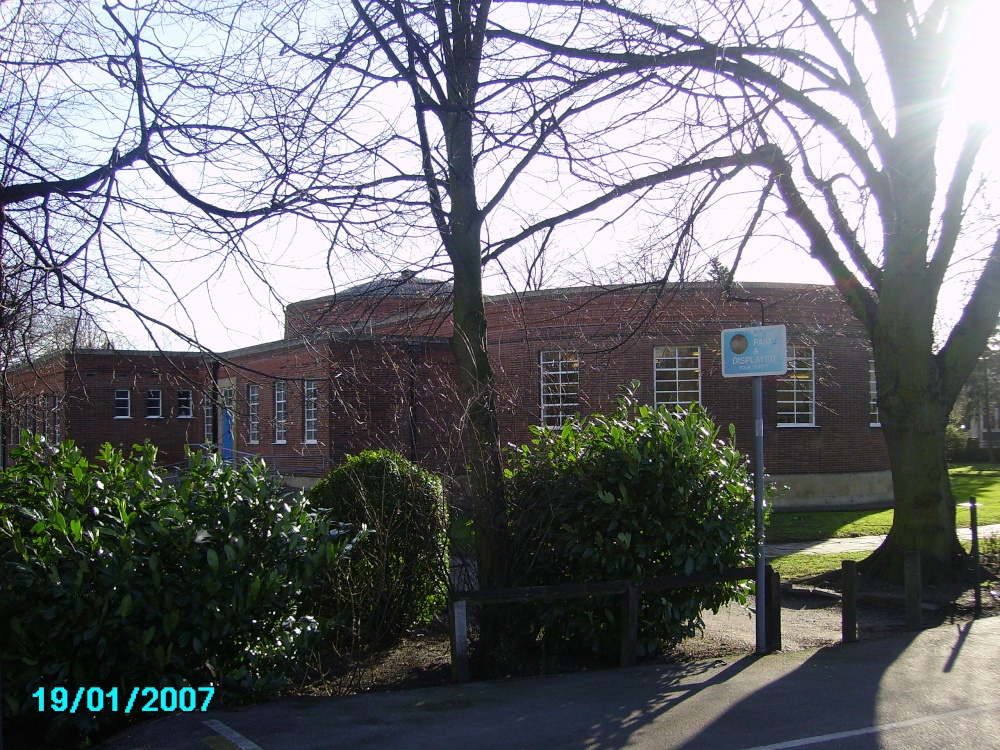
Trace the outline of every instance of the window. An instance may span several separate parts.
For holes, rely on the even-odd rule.
[[[193,395],[191,390],[179,390],[177,397],[177,418],[193,418]]]
[[[216,442],[215,431],[215,404],[211,394],[206,392],[203,397],[204,403],[204,443],[207,445],[212,445]]]
[[[259,409],[259,386],[254,384],[247,385],[248,409],[248,441],[254,444],[259,443],[259,428],[260,424]]]
[[[815,401],[814,356],[813,349],[808,347],[789,345],[787,358],[788,370],[786,374],[777,378],[777,426],[815,426]]]
[[[117,389],[115,392],[115,419],[127,419],[131,417],[130,408],[130,391],[126,389]]]
[[[579,369],[580,363],[578,355],[575,351],[548,351],[540,353],[541,383],[541,421],[543,426],[552,427],[560,427],[570,417],[578,411],[579,403]]]
[[[655,387],[654,406],[666,405],[670,407],[680,406],[687,407],[694,403],[701,403],[700,347],[654,347],[654,381]]]
[[[36,408],[39,415],[39,419],[36,428],[39,434],[43,435],[47,440],[51,440],[51,412],[49,408],[49,398],[45,395],[38,395],[36,399]]]
[[[305,380],[303,385],[304,401],[304,440],[306,443],[313,444],[317,442],[317,434],[318,412],[317,408],[318,394],[318,385],[316,380]]]
[[[162,391],[157,389],[147,391],[146,412],[146,418],[157,419],[162,418]]]
[[[62,439],[62,416],[63,396],[53,396],[53,436],[55,444],[61,443]]]
[[[287,413],[286,390],[286,383],[283,381],[279,381],[274,384],[275,420],[275,443],[285,443],[287,438],[286,425]]]
[[[869,360],[869,380],[870,414],[870,427],[881,427],[877,394],[877,384],[874,360]]]

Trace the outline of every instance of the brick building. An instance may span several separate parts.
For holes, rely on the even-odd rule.
[[[282,473],[303,482],[322,475],[345,454],[376,446],[391,447],[435,470],[456,472],[462,464],[459,434],[462,413],[450,354],[449,285],[406,275],[288,306],[285,339],[208,358],[195,355],[89,351],[63,355],[10,378],[11,426],[54,430],[55,416],[62,409],[58,430],[92,450],[76,434],[84,424],[95,445],[104,440],[127,444],[148,436],[162,448],[165,461],[176,460],[185,443],[215,442],[228,455],[260,454]],[[497,374],[503,440],[518,444],[530,439],[530,425],[559,426],[570,415],[602,412],[611,407],[622,386],[637,380],[639,397],[652,405],[702,403],[721,425],[735,424],[738,446],[748,454],[753,446],[750,381],[721,376],[720,331],[758,321],[763,307],[767,324],[784,323],[788,328],[789,373],[764,380],[765,466],[776,482],[791,488],[779,502],[791,506],[838,502],[873,503],[891,499],[888,461],[879,424],[870,351],[866,336],[832,286],[746,284],[740,294],[755,303],[729,301],[716,284],[693,284],[671,291],[650,285],[546,290],[487,299],[491,354]],[[42,396],[51,415],[48,428],[21,404],[40,404]],[[134,411],[127,425],[117,412],[126,389]],[[90,390],[59,388],[60,377],[65,383],[96,381]],[[160,417],[156,415],[155,391],[160,391]]]

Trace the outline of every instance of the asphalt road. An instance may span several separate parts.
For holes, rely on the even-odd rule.
[[[637,748],[641,750],[779,750],[814,747],[820,750],[931,748],[982,750],[1000,748],[1000,617],[953,624],[913,634],[801,652],[669,666],[652,666],[531,679],[493,682],[336,698],[282,701],[240,710],[223,710],[177,715],[135,728],[101,746],[103,750],[322,750],[337,748],[544,748]]]

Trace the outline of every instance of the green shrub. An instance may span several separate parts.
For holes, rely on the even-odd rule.
[[[685,412],[636,406],[627,394],[614,414],[570,421],[559,431],[537,428],[532,443],[519,449],[512,477],[512,529],[519,552],[516,563],[520,585],[626,580],[728,569],[752,564],[754,544],[753,490],[745,459],[733,446],[718,440],[717,429],[700,406]],[[532,634],[542,634],[551,646],[587,650],[608,655],[616,653],[619,634],[619,602],[606,598],[555,601],[525,609]],[[696,633],[703,627],[701,613],[733,600],[746,601],[747,583],[710,586],[641,596],[639,654],[645,654]]]
[[[447,513],[440,479],[392,451],[379,450],[353,455],[310,491],[310,502],[353,526],[365,528],[369,536],[353,550],[348,559],[311,590],[319,611],[326,617],[337,617],[342,627],[332,635],[336,648],[354,652],[384,647],[396,642],[413,624],[428,620],[444,607],[448,572]]]
[[[177,485],[165,486],[155,468],[155,447],[137,445],[128,457],[105,445],[96,464],[90,464],[71,442],[51,450],[40,440],[27,440],[14,453],[14,466],[0,475],[0,595],[3,691],[6,711],[18,721],[39,721],[57,734],[69,729],[82,736],[122,720],[122,713],[39,713],[32,693],[39,688],[95,686],[127,695],[134,686],[220,686],[212,703],[224,703],[226,689],[244,693],[272,693],[295,667],[298,651],[315,625],[298,606],[299,593],[315,569],[332,565],[347,544],[346,537],[331,538],[323,521],[318,523],[302,497],[285,498],[281,487],[260,464],[231,467],[210,456],[192,455]]]

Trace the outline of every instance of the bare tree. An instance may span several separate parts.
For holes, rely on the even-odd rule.
[[[964,1],[854,0],[848,3],[793,0],[773,3],[765,13],[744,3],[689,4],[689,14],[715,18],[701,29],[704,36],[712,36],[715,53],[709,64],[690,63],[717,81],[716,95],[728,98],[737,115],[751,122],[744,132],[749,147],[739,151],[762,178],[761,206],[776,200],[801,233],[809,253],[821,262],[871,338],[878,383],[878,401],[892,469],[896,511],[892,530],[883,546],[867,560],[869,571],[901,576],[903,552],[920,551],[932,576],[950,574],[962,553],[955,534],[955,511],[945,457],[945,432],[949,413],[995,326],[1000,312],[1000,235],[987,207],[997,187],[984,176],[983,149],[993,124],[973,121],[962,134],[949,127],[949,103],[961,69],[955,64],[962,16],[973,4]],[[600,44],[568,45],[560,52],[565,60],[630,65],[642,71],[672,65],[678,49],[692,44],[687,31],[668,20],[638,13],[609,1],[592,5],[609,30]],[[974,265],[975,283],[960,319],[941,344],[936,341],[935,321],[942,285],[951,267],[961,256]],[[552,44],[538,47],[556,53]]]

